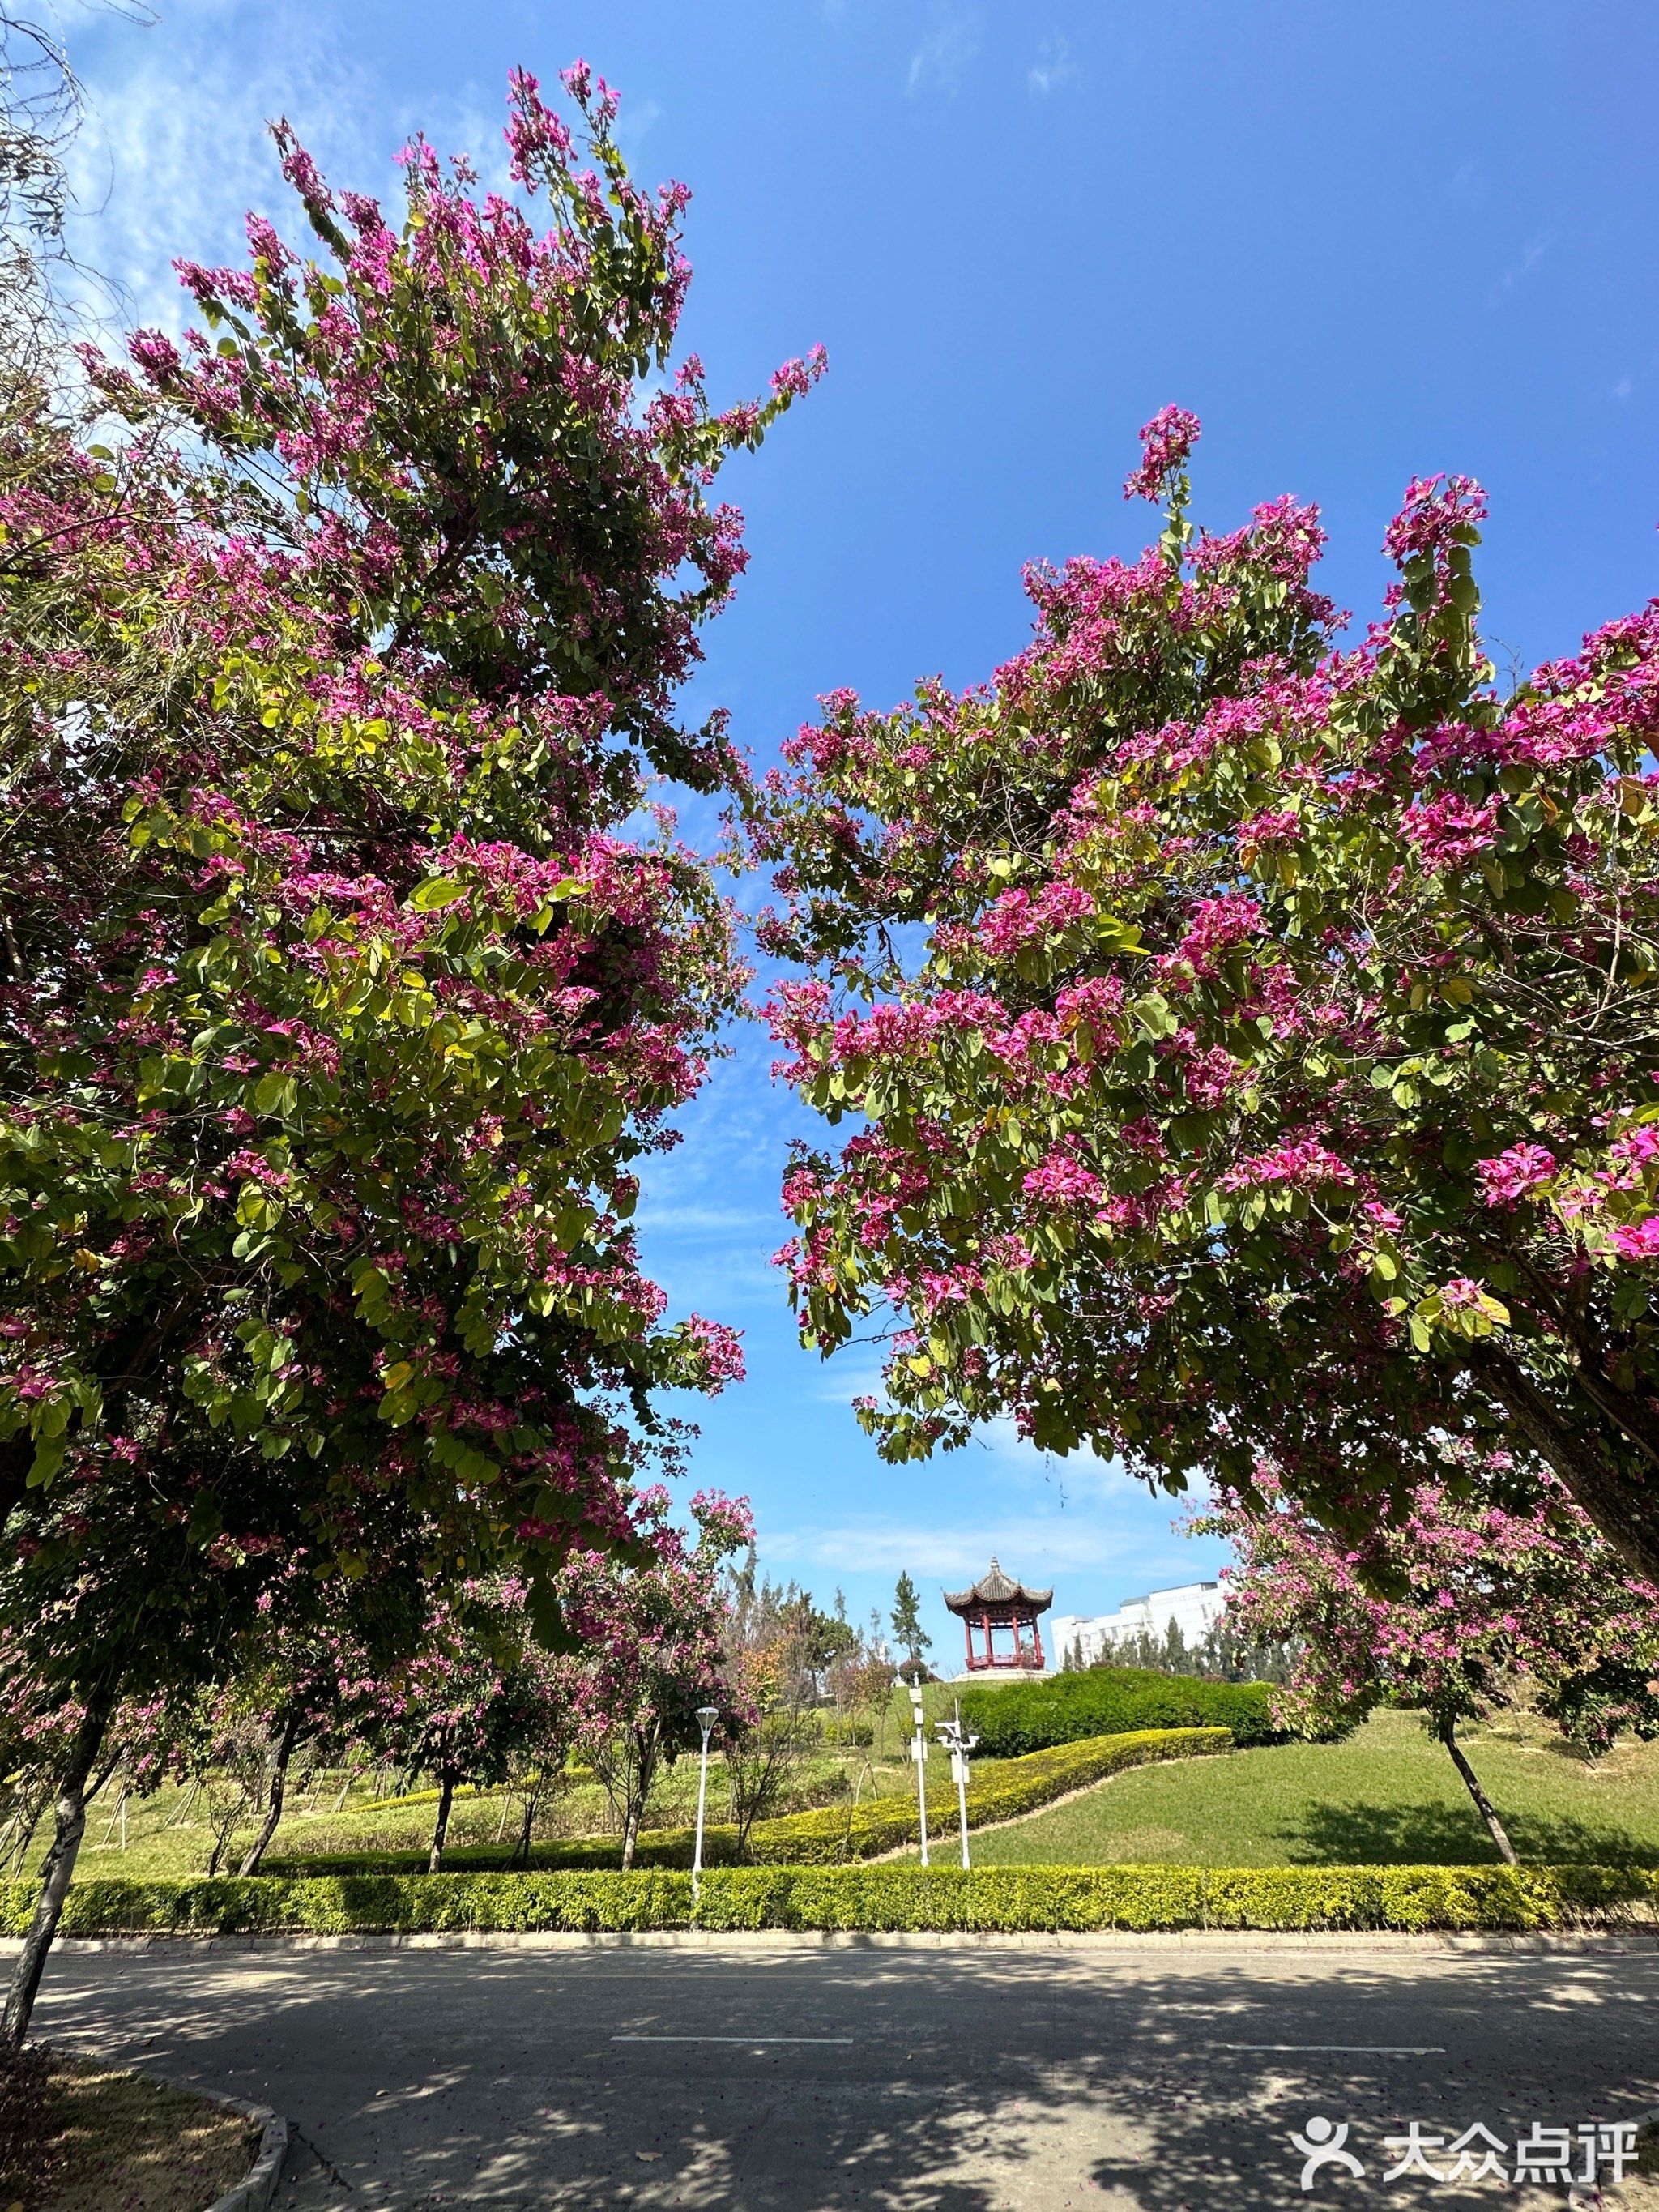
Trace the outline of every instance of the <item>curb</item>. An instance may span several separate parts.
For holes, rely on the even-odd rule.
[[[222,2109],[232,2112],[262,2127],[260,2142],[252,2166],[242,2181],[213,2202],[206,2212],[267,2212],[276,2192],[289,2142],[287,2120],[272,2108],[210,2090],[195,2088],[193,2093]]]
[[[1158,1953],[1221,1951],[1401,1954],[1624,1954],[1659,1953],[1659,1929],[1527,1933],[1223,1929],[992,1931],[680,1930],[594,1932],[543,1931],[222,1934],[172,1931],[97,1937],[61,1936],[59,1945],[73,1953],[198,1951],[315,1953],[461,1949],[580,1951],[625,1948],[784,1952],[798,1950],[955,1949]],[[265,2117],[266,2108],[237,2106],[250,2117]],[[18,1948],[10,1938],[0,1948]]]

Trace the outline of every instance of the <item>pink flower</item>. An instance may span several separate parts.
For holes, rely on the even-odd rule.
[[[1659,1257],[1659,1216],[1651,1216],[1638,1224],[1622,1224],[1613,1231],[1613,1243],[1620,1256],[1629,1261],[1642,1261]]]
[[[1476,1172],[1482,1187],[1482,1194],[1487,1205],[1512,1204],[1531,1194],[1554,1175],[1557,1166],[1555,1157],[1546,1146],[1522,1142],[1499,1155],[1476,1162]]]
[[[1056,1206],[1096,1203],[1099,1199],[1102,1188],[1099,1178],[1068,1153],[1055,1151],[1024,1176],[1023,1187],[1027,1194],[1045,1204]]]
[[[1197,416],[1178,406],[1169,404],[1140,428],[1139,438],[1143,450],[1141,463],[1125,482],[1124,498],[1142,498],[1156,504],[1162,499],[1169,479],[1183,469],[1201,432]]]

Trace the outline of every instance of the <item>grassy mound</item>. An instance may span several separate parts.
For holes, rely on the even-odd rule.
[[[1069,1865],[1154,1862],[1212,1867],[1497,1863],[1496,1850],[1449,1758],[1413,1713],[1384,1711],[1341,1744],[1292,1743],[1249,1751],[1224,1763],[1134,1771],[975,1843],[979,1863]],[[1516,1715],[1468,1734],[1467,1752],[1526,1863],[1659,1865],[1659,1744],[1626,1741],[1594,1765],[1576,1755],[1547,1724]]]

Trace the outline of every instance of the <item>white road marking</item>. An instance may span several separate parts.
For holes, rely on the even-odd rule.
[[[779,2035],[649,2034],[629,2033],[611,2035],[612,2043],[702,2043],[744,2045],[775,2044],[851,2046],[855,2040],[851,2037],[821,2037]]]
[[[1385,2046],[1340,2044],[1299,2044],[1270,2043],[1265,2044],[1228,2042],[1219,2046],[1232,2051],[1269,2053],[1321,2052],[1362,2053],[1371,2055],[1444,2055],[1444,2046]]]

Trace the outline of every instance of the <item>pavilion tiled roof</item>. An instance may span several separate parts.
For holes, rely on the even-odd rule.
[[[1053,1588],[1041,1590],[1030,1589],[1006,1574],[994,1554],[988,1570],[969,1590],[955,1593],[942,1591],[945,1606],[954,1613],[961,1614],[981,1605],[1002,1606],[1018,1602],[1029,1606],[1034,1613],[1048,1609],[1052,1603]]]

